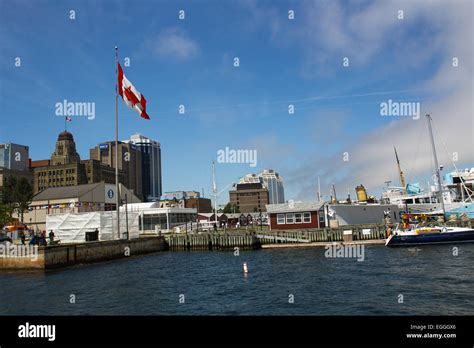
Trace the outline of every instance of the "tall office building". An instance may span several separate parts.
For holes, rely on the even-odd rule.
[[[141,199],[144,198],[142,182],[142,154],[133,143],[118,142],[119,153],[118,151],[118,164],[119,170],[123,170],[126,176],[125,186],[132,191],[135,195]],[[100,144],[90,150],[90,157],[92,160],[96,160],[110,167],[115,168],[115,141],[108,141]]]
[[[268,189],[269,200],[269,204],[274,204],[285,203],[283,181],[279,174],[272,169],[265,169],[263,172],[257,175],[255,174],[248,174],[240,179],[239,184],[261,183],[263,187]]]
[[[130,143],[135,145],[136,149],[141,152],[141,167],[142,185],[143,199],[146,201],[159,201],[162,194],[162,185],[161,162],[161,150],[160,143],[144,136],[140,134],[133,134],[129,140],[124,141],[124,143]]]
[[[0,144],[0,192],[2,189],[5,181],[7,177],[25,178],[31,183],[33,183],[33,174],[30,169],[29,162],[29,148],[28,146],[9,143],[5,144]]]
[[[261,173],[259,174],[260,182],[268,189],[269,193],[269,204],[276,204],[285,203],[283,181],[279,174],[272,169],[266,169]]]
[[[29,168],[29,147],[27,146],[10,143],[5,144],[0,144],[0,167],[7,169],[23,171],[27,171]]]

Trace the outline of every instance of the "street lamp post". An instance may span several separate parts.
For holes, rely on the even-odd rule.
[[[125,203],[125,208],[126,226],[126,230],[127,240],[129,240],[129,232],[128,215],[128,198],[126,193],[125,195],[125,199],[121,201],[121,203]]]

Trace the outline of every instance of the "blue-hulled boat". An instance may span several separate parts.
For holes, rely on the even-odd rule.
[[[427,226],[419,227],[416,226],[406,231],[396,229],[393,234],[391,234],[387,240],[385,245],[390,247],[401,246],[410,246],[432,244],[440,244],[457,243],[474,242],[474,229],[470,228],[438,226],[428,227]]]

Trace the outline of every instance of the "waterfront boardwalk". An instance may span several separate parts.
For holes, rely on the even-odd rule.
[[[198,234],[170,234],[165,236],[169,250],[175,251],[184,250],[232,250],[237,247],[244,250],[251,250],[258,249],[262,246],[259,240],[254,233],[229,234],[225,233],[200,233]]]
[[[86,263],[100,262],[137,255],[169,250],[170,251],[234,251],[236,247],[241,250],[250,250],[274,248],[324,247],[330,244],[335,243],[347,245],[383,245],[388,235],[386,228],[383,224],[367,224],[365,225],[349,225],[336,228],[329,228],[298,230],[286,230],[272,231],[267,228],[257,227],[237,230],[233,229],[222,230],[215,232],[204,232],[174,233],[149,236],[143,235],[139,238],[128,240],[100,241],[58,245],[37,248],[34,253],[21,255],[0,255],[0,269],[50,269]],[[448,222],[447,225],[454,225],[470,227],[474,224],[472,220],[461,222]]]
[[[374,244],[369,241],[378,241],[377,244],[383,244],[386,237],[385,225],[369,224],[371,225],[344,226],[337,228],[329,228],[302,230],[279,231],[261,230],[257,228],[246,230],[231,230],[215,232],[182,233],[166,234],[165,237],[169,250],[173,251],[184,250],[233,250],[234,248],[254,250],[264,247],[285,245],[297,247],[303,245],[318,245],[314,243],[322,243],[322,245],[333,242],[350,242],[354,241],[367,242],[364,244]]]
[[[234,250],[234,248],[254,250],[252,249],[287,247],[312,247],[325,246],[329,243],[358,244],[373,245],[383,245],[388,235],[386,226],[383,224],[360,224],[356,225],[347,225],[334,228],[307,229],[295,230],[270,230],[266,227],[262,229],[258,226],[246,229],[234,229],[220,230],[217,232],[197,232],[165,234],[165,238],[168,245],[168,249],[172,251],[195,250]],[[449,220],[446,225],[471,226],[473,221],[465,221],[449,222]]]
[[[325,247],[332,244],[327,242],[312,242],[308,243],[295,243],[273,244],[268,244],[262,245],[262,249],[285,248],[298,248],[321,247]],[[331,242],[344,245],[385,245],[385,239],[381,239],[377,240],[364,240],[349,242]]]

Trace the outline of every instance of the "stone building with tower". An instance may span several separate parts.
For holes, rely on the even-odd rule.
[[[104,164],[97,160],[92,159],[88,160],[81,160],[80,156],[77,152],[73,135],[70,132],[64,131],[60,133],[56,142],[55,149],[49,161],[37,161],[33,164],[34,176],[34,194],[38,193],[50,187],[57,187],[74,186],[86,184],[102,182],[109,183],[115,183],[115,169]],[[119,170],[119,182],[127,186],[127,179],[125,170]]]

